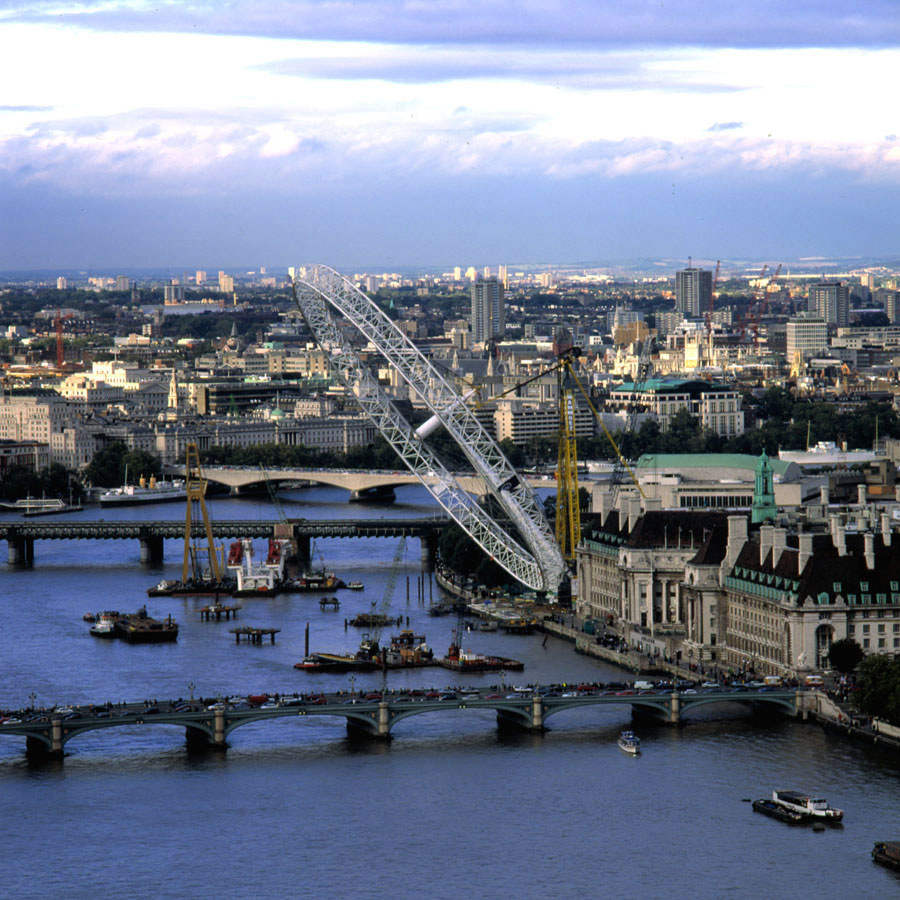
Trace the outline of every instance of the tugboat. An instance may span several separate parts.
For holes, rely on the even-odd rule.
[[[843,817],[843,811],[830,807],[824,799],[818,799],[797,791],[785,790],[775,790],[772,796],[772,801],[783,809],[800,814],[807,817],[823,820],[832,824],[839,824]]]
[[[94,618],[94,622],[89,629],[90,634],[97,637],[108,638],[116,637],[116,626],[120,616],[119,612],[115,611],[106,611],[98,613]]]
[[[364,584],[360,581],[349,581],[346,586],[349,590],[360,591],[364,589]]]
[[[621,733],[617,742],[619,749],[628,754],[636,756],[641,753],[641,743],[639,738],[635,735],[633,731],[628,730]]]

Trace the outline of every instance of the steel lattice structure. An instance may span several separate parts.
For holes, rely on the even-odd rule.
[[[355,395],[362,409],[408,467],[449,515],[501,566],[519,581],[533,589],[555,591],[567,571],[558,545],[532,489],[517,473],[456,391],[369,297],[333,269],[320,265],[307,268],[307,278],[294,280],[294,298],[311,332],[328,357],[332,373]],[[328,307],[332,307],[367,338],[447,430],[518,531],[521,541],[492,517],[460,486],[450,471],[398,411],[387,394],[350,345]],[[437,480],[427,485],[425,475]]]

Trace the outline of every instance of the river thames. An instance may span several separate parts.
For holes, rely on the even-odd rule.
[[[626,709],[594,707],[555,714],[545,735],[501,735],[492,712],[450,711],[412,717],[396,725],[390,745],[348,740],[343,719],[278,719],[245,726],[232,733],[227,754],[190,755],[181,728],[147,725],[95,731],[69,742],[64,763],[29,764],[21,736],[0,739],[3,895],[12,898],[245,898],[249,897],[532,898],[661,897],[672,898],[881,898],[900,894],[900,876],[870,862],[873,841],[900,839],[900,759],[895,752],[847,742],[814,726],[781,719],[754,722],[737,706],[692,713],[682,728],[639,724],[642,756],[629,758],[616,747],[618,732],[632,723]],[[180,573],[181,542],[167,541],[163,566],[140,567],[138,542],[37,542],[34,569],[4,570],[3,667],[0,708],[58,704],[182,697],[257,693],[351,689],[349,675],[298,672],[308,622],[311,650],[355,651],[361,635],[343,620],[381,600],[398,540],[318,540],[315,557],[345,580],[362,580],[365,592],[340,591],[340,611],[321,611],[315,594],[243,600],[238,624],[281,628],[274,645],[235,645],[227,622],[201,622],[202,599],[145,597],[147,587]],[[525,661],[525,671],[504,676],[506,684],[632,679],[614,667],[575,654],[571,644],[551,638],[471,632],[465,647]],[[436,511],[423,489],[407,487],[392,507],[349,505],[346,492],[320,487],[282,495],[290,517],[324,518],[432,515]],[[144,603],[156,618],[171,614],[180,624],[178,643],[145,646],[93,639],[81,615],[103,609],[134,611]],[[769,795],[776,787],[811,790],[845,811],[845,826],[818,833],[755,815],[746,800]],[[443,656],[456,620],[431,617],[415,591],[421,563],[418,541],[410,539],[392,607]],[[266,499],[212,498],[213,518],[276,518]],[[77,518],[182,519],[182,505],[75,512]],[[388,687],[443,686],[455,678],[440,668],[387,673]],[[353,688],[381,688],[383,675],[358,675]],[[494,685],[498,674],[466,676],[466,684]]]

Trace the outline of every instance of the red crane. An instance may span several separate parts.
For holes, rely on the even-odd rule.
[[[63,316],[58,308],[56,317],[54,322],[56,333],[56,345],[57,367],[62,370],[64,364],[63,324],[63,320],[73,318],[74,313],[68,313]]]

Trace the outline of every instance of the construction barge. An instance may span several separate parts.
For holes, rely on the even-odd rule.
[[[119,638],[131,643],[154,643],[173,642],[177,640],[179,625],[169,616],[163,621],[152,618],[148,614],[145,606],[133,614],[122,614],[116,611],[107,611],[96,614],[94,623],[89,630],[93,636],[104,638]]]

